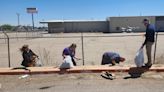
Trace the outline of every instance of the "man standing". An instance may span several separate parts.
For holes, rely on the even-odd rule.
[[[151,22],[147,19],[145,19],[144,18],[143,23],[146,28],[145,40],[141,48],[145,47],[143,46],[146,45],[146,52],[148,60],[148,61],[145,65],[145,67],[150,68],[152,65],[152,60],[151,56],[152,46],[154,42],[155,34],[155,26],[149,23]]]

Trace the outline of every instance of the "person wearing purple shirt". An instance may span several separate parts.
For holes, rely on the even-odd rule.
[[[70,55],[74,66],[76,66],[77,65],[75,61],[75,59],[80,60],[80,59],[75,57],[75,50],[77,46],[75,45],[77,44],[72,43],[74,44],[72,44],[68,47],[64,48],[62,55],[64,59],[66,57],[64,56]]]

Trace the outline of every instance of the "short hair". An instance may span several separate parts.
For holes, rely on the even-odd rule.
[[[146,18],[142,20],[144,21],[142,22],[148,21],[150,20]]]

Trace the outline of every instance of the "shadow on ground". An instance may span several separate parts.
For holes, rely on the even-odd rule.
[[[138,67],[132,67],[128,70],[130,71],[128,72],[130,76],[123,77],[125,78],[123,79],[131,79],[140,78],[142,74],[148,71],[149,69],[148,68]]]

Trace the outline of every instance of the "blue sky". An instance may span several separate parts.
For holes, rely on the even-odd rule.
[[[143,16],[160,15],[164,15],[164,0],[0,0],[0,25],[5,24],[17,25],[17,17],[16,13],[20,13],[20,24],[23,25],[32,25],[31,19],[31,15],[27,13],[26,12],[26,8],[32,7],[36,7],[38,9],[38,13],[34,14],[35,24],[37,26],[42,26],[42,24],[39,24],[39,21],[46,20],[56,20],[54,19],[60,20],[64,19],[73,20],[92,20],[90,19],[99,20],[104,20],[108,17],[115,16],[138,16],[142,15]]]

